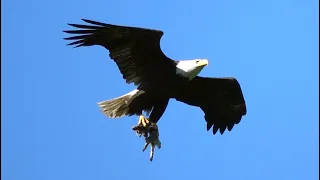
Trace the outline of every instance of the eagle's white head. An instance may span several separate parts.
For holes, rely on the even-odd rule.
[[[201,71],[204,67],[204,66],[208,65],[208,60],[206,59],[196,59],[194,60],[189,60],[179,61],[176,66],[177,67],[176,72],[176,73],[185,77],[189,79],[190,80],[197,76]]]

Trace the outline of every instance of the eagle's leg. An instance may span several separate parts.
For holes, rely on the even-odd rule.
[[[159,132],[157,124],[149,121],[149,120],[142,115],[140,115],[139,118],[138,125],[132,128],[141,138],[142,134],[145,138],[145,144],[143,150],[144,152],[146,148],[147,148],[149,144],[151,144],[150,159],[151,162],[153,160],[154,148],[156,146],[160,149],[161,147],[161,143],[159,137]]]

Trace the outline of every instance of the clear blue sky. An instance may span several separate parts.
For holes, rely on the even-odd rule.
[[[121,0],[113,1],[79,1],[3,0],[2,5],[2,83],[2,127],[1,131],[2,139],[2,179],[7,180],[108,180],[150,178],[154,180],[173,179],[217,179],[268,180],[272,179],[311,180],[318,179],[319,134],[318,75],[319,71],[318,0],[243,0],[171,1],[167,0],[154,2]],[[127,117],[117,120],[107,119],[100,113],[97,102],[119,96],[133,89],[134,85],[127,85],[121,77],[114,62],[110,60],[106,51],[100,47],[81,48],[75,49],[64,45],[68,43],[62,38],[67,36],[61,31],[68,29],[67,23],[81,23],[81,18],[85,18],[110,23],[160,29],[165,32],[161,42],[163,51],[169,56],[176,59],[209,58],[210,64],[201,72],[202,76],[218,77],[231,76],[235,77],[240,81],[247,104],[248,114],[231,132],[213,136],[211,132],[206,132],[206,124],[201,110],[172,100],[159,123],[161,139],[163,146],[161,150],[156,150],[155,159],[151,164],[148,159],[149,152],[142,153],[143,139],[139,139],[131,129],[137,122],[137,117]]]

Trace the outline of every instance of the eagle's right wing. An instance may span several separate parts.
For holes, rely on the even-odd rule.
[[[175,68],[175,65],[173,61],[165,56],[160,47],[160,40],[163,34],[163,32],[159,30],[148,29],[135,27],[122,26],[107,24],[90,20],[83,20],[91,25],[69,24],[69,25],[79,29],[75,30],[71,30],[63,31],[69,34],[74,34],[75,36],[68,37],[63,39],[74,41],[67,45],[75,45],[75,47],[85,46],[100,45],[106,48],[109,52],[110,58],[114,60],[127,83],[133,83],[138,86],[142,84],[149,85],[160,80]]]

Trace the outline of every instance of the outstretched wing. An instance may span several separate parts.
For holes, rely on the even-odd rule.
[[[207,123],[207,130],[210,130],[212,126],[213,134],[216,134],[219,129],[222,135],[227,128],[230,132],[236,123],[237,124],[242,120],[242,116],[246,115],[246,105],[240,85],[238,81],[234,78],[209,78],[201,77],[197,76],[185,86],[185,90],[177,95],[176,100],[183,102],[190,105],[197,106],[201,108],[205,114],[205,119]]]
[[[162,75],[166,75],[167,71],[175,67],[173,61],[164,55],[160,47],[160,40],[163,34],[163,32],[159,30],[146,29],[142,28],[113,25],[84,19],[81,19],[91,25],[69,24],[69,25],[79,29],[63,31],[70,34],[74,34],[74,36],[68,37],[63,39],[74,41],[67,45],[75,45],[75,47],[98,45],[105,47],[109,52],[110,58],[114,60],[127,83],[133,83],[136,85],[143,85],[141,84],[149,85],[161,78]],[[167,67],[162,69],[158,67]]]

